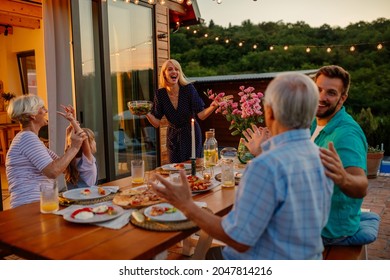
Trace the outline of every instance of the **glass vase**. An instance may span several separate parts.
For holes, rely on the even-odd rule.
[[[237,153],[238,158],[241,163],[245,164],[254,158],[254,157],[249,151],[247,147],[240,141],[238,146]]]

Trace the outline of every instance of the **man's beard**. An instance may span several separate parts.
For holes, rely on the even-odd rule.
[[[329,107],[325,112],[321,113],[318,112],[318,109],[317,112],[316,117],[320,118],[323,119],[321,118],[326,118],[334,114],[335,113],[341,99],[341,95],[339,99],[337,102],[334,106]],[[324,104],[327,105],[329,105],[329,103]]]

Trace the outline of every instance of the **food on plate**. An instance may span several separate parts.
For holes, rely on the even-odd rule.
[[[174,207],[166,207],[158,206],[154,206],[151,208],[150,215],[153,216],[160,216],[164,214],[171,214],[176,212],[178,210]]]
[[[193,175],[186,176],[189,183],[191,190],[194,191],[207,190],[208,188],[212,183],[208,180],[202,179],[197,176]]]
[[[94,207],[92,210],[93,213],[98,214],[102,214],[115,215],[116,213],[115,209],[111,206],[103,205],[99,205],[101,206]]]
[[[87,196],[91,194],[91,190],[89,189],[83,189],[83,191],[82,189],[80,193],[83,195]]]
[[[185,169],[185,167],[184,163],[177,163],[179,164],[174,164],[173,167],[179,170],[184,169]]]
[[[101,195],[105,195],[106,194],[106,190],[104,188],[100,187],[98,187],[98,193]]]
[[[85,207],[87,208],[81,208],[76,210],[71,214],[71,218],[75,219],[84,220],[92,218],[95,215],[90,207]]]
[[[136,208],[148,206],[160,203],[166,201],[155,193],[151,187],[143,187],[141,188],[124,190],[114,196],[113,203],[120,206],[124,208]]]

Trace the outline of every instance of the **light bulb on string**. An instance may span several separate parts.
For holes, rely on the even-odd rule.
[[[239,42],[238,46],[239,44],[239,47],[241,47],[243,46],[243,42]]]
[[[215,37],[215,40],[218,41],[219,41],[219,37]]]
[[[226,39],[225,42],[227,45],[229,43],[229,39]]]
[[[188,5],[192,5],[192,1],[191,0],[187,0],[186,4]]]
[[[197,32],[197,30],[194,30],[193,33],[196,34]]]
[[[383,46],[380,42],[377,46],[378,51],[379,50],[382,50],[383,48]]]
[[[207,39],[208,35],[207,33],[203,35],[205,36],[203,37],[206,37]]]
[[[351,46],[349,50],[352,52],[356,51],[355,50],[355,46]]]
[[[178,3],[181,4],[185,1],[183,0],[177,0]]]
[[[310,53],[311,50],[310,47],[307,47],[306,49],[306,53]]]
[[[329,46],[326,50],[327,53],[330,53],[332,50]]]
[[[222,2],[222,0],[217,0],[217,4],[221,4]]]
[[[288,50],[288,46],[286,44],[284,47],[285,52],[286,51]]]
[[[274,46],[270,46],[269,49],[271,51],[275,50],[274,49]]]
[[[129,0],[125,0],[126,3],[129,3],[131,1]]]
[[[139,0],[134,0],[134,4],[138,5],[139,4]]]
[[[253,49],[257,49],[258,45],[257,47],[257,44],[254,44],[253,47]]]

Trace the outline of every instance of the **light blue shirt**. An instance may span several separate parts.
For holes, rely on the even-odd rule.
[[[321,259],[323,248],[321,232],[327,221],[330,208],[333,183],[324,173],[324,168],[319,157],[319,149],[310,139],[309,129],[293,130],[274,136],[262,145],[262,154],[254,159],[246,168],[237,191],[235,204],[231,212],[223,219],[222,224],[224,230],[233,240],[251,247],[246,252],[240,253],[230,247],[225,247],[223,253],[224,259]]]

